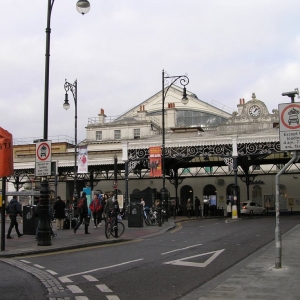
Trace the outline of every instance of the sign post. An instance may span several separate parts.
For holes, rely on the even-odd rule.
[[[51,174],[51,154],[52,156],[51,149],[51,141],[42,141],[44,142],[37,143],[36,146],[36,159],[35,176],[37,177],[50,176]]]
[[[280,146],[281,150],[286,151],[300,150],[300,103],[286,103],[284,104],[279,104],[280,128]]]

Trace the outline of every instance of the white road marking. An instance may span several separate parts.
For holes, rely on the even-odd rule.
[[[188,257],[181,259],[176,260],[164,263],[164,264],[168,264],[184,266],[195,267],[205,267],[209,264],[215,259],[216,259],[218,255],[222,253],[225,249],[221,249],[223,250],[219,250],[211,252],[201,254]],[[203,263],[191,262],[186,261],[186,260],[201,256],[202,256],[214,253],[212,256]]]
[[[106,296],[108,300],[120,300],[120,298],[118,296],[114,295],[108,295],[110,296]]]
[[[20,261],[25,263],[30,264],[31,262],[24,260],[20,260]]]
[[[60,277],[59,280],[63,283],[69,283],[74,282],[67,277],[63,276],[64,277]]]
[[[93,282],[98,281],[98,279],[90,275],[83,275],[84,278],[91,282]]]
[[[59,274],[51,270],[46,270],[47,272],[53,275],[56,275]]]
[[[74,285],[67,285],[67,288],[73,293],[83,293],[83,292],[78,286]]]
[[[89,300],[89,298],[85,296],[75,296],[75,300]]]
[[[203,245],[201,244],[197,244],[195,245],[190,246],[183,248],[174,250],[163,253],[161,255],[169,254],[170,253],[184,250],[195,247]]]
[[[110,266],[99,268],[82,272],[78,273],[71,274],[60,277],[59,278],[60,281],[64,283],[67,282],[73,282],[68,278],[71,277],[81,275],[94,272],[101,270],[108,269],[120,266],[131,263],[143,260],[143,258],[139,259],[134,260]]]
[[[97,288],[102,292],[109,293],[107,292],[112,292],[112,290],[108,288],[105,284],[99,284],[101,285],[96,285]]]
[[[35,267],[42,269],[46,268],[42,266],[37,264],[34,264]]]

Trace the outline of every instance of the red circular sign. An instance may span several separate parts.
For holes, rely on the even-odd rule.
[[[298,104],[293,103],[287,106],[282,110],[280,118],[282,123],[284,127],[294,130],[300,128],[300,122],[298,116],[299,112],[297,115],[291,114],[287,122],[286,121],[284,118],[284,116],[287,110],[290,109],[291,109],[290,113],[296,106],[299,110],[300,113],[300,105]],[[293,126],[291,125],[292,123],[296,123],[297,124]]]
[[[38,147],[37,152],[37,156],[40,161],[45,161],[49,158],[51,151],[51,150],[48,144],[46,143],[41,143]]]

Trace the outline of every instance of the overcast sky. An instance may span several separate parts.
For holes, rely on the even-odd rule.
[[[55,0],[51,20],[51,33],[48,137],[67,136],[74,139],[74,102],[71,93],[69,97],[71,108],[67,111],[63,110],[65,78],[71,83],[78,79],[78,142],[86,137],[85,127],[89,118],[96,117],[102,107],[107,116],[117,116],[150,97],[161,89],[161,72],[164,68],[170,75],[188,75],[190,82],[187,88],[204,101],[234,111],[241,97],[250,100],[252,92],[268,106],[270,112],[280,104],[289,102],[289,98],[280,96],[282,92],[291,91],[300,86],[300,0],[108,0],[90,0],[91,8],[89,13],[83,16],[76,11],[76,0]],[[13,134],[14,139],[30,140],[43,137],[44,113],[44,94],[47,0],[8,0],[0,9],[0,126]]]

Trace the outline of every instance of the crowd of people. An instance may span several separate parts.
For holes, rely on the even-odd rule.
[[[56,220],[56,230],[70,229],[71,222],[69,219],[72,214],[73,227],[72,227],[75,234],[79,228],[83,223],[84,225],[85,234],[90,234],[88,229],[90,224],[91,216],[93,219],[94,225],[94,229],[100,228],[102,223],[111,213],[115,208],[113,192],[103,194],[94,194],[93,199],[89,205],[87,200],[86,193],[84,191],[78,201],[73,197],[73,203],[69,205],[58,196],[57,197],[53,207],[49,207],[48,217],[51,237],[53,238],[57,236],[52,227],[52,221]],[[24,234],[20,232],[17,220],[18,215],[22,218],[22,206],[18,201],[17,196],[13,196],[6,208],[6,213],[10,219],[10,225],[7,234],[7,239],[12,239],[13,237],[11,233],[14,227],[19,238]],[[35,239],[38,239],[40,223],[39,217],[41,213],[40,204],[40,200],[35,207],[33,217],[36,221]]]

